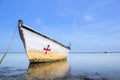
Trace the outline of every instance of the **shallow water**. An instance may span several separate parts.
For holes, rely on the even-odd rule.
[[[68,58],[68,61],[71,65],[71,73],[74,74],[88,74],[90,76],[94,76],[94,74],[100,74],[101,76],[105,76],[110,78],[111,79],[116,80],[120,80],[120,63],[119,65],[120,61],[120,54],[118,53],[106,53],[108,54],[102,53],[95,53],[91,54],[70,54]]]
[[[3,68],[9,67],[11,68],[13,72],[11,74],[10,72],[8,73],[9,75],[18,74],[22,72],[29,74],[24,77],[30,80],[30,79],[32,80],[37,78],[40,79],[51,79],[55,78],[55,79],[59,78],[64,79],[62,78],[69,75],[73,76],[74,75],[76,76],[77,74],[77,77],[86,76],[93,79],[97,79],[101,77],[108,78],[106,79],[113,80],[118,80],[120,79],[119,75],[120,77],[120,53],[80,53],[76,54],[74,53],[70,53],[68,56],[67,61],[51,63],[43,64],[29,64],[28,58],[27,57],[25,53],[8,53],[4,60],[3,61],[0,65],[1,70]],[[0,60],[1,58],[3,54],[0,54]]]

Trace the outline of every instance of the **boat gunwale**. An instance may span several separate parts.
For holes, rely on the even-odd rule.
[[[62,46],[63,47],[64,47],[70,50],[70,47],[68,46],[66,46],[51,38],[38,32],[32,29],[27,27],[27,26],[22,24],[21,26],[18,26],[24,28],[28,30],[41,36],[50,40],[51,41],[52,41]]]

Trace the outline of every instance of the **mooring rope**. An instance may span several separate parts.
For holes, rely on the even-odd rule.
[[[15,36],[16,35],[17,27],[15,29],[12,37],[6,50],[6,51],[0,61],[0,65],[7,54],[11,46]]]

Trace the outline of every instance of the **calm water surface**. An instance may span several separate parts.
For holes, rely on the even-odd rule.
[[[108,54],[102,53],[97,53],[99,54],[95,53],[97,54],[70,54],[68,58],[68,62],[70,63],[71,67],[71,73],[74,74],[80,74],[78,73],[83,74],[88,74],[92,76],[94,74],[98,74],[109,77],[111,79],[116,80],[120,80],[120,63],[119,65],[120,61],[120,54],[118,53],[106,53]]]
[[[77,53],[79,54],[71,53],[68,56],[68,57],[67,61],[52,63],[54,64],[48,64],[50,63],[44,64],[29,64],[28,58],[27,57],[25,53],[8,53],[4,60],[3,61],[1,65],[0,63],[0,67],[13,67],[15,69],[24,69],[29,72],[32,76],[31,77],[38,76],[38,77],[42,76],[42,80],[45,76],[46,78],[50,77],[48,78],[58,77],[56,76],[62,77],[69,74],[76,75],[88,75],[92,77],[96,77],[98,75],[107,77],[114,80],[120,80],[120,53],[88,53]],[[3,54],[0,54],[0,60],[1,58]],[[29,77],[31,76],[26,76],[26,78],[31,78]]]

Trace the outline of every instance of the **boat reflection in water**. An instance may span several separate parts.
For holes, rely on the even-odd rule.
[[[27,80],[37,80],[35,79],[40,80],[50,80],[59,79],[63,79],[69,75],[70,71],[70,66],[68,62],[66,61],[68,60],[64,60],[64,61],[55,62],[51,63],[33,63],[29,65],[29,67],[26,77]]]

